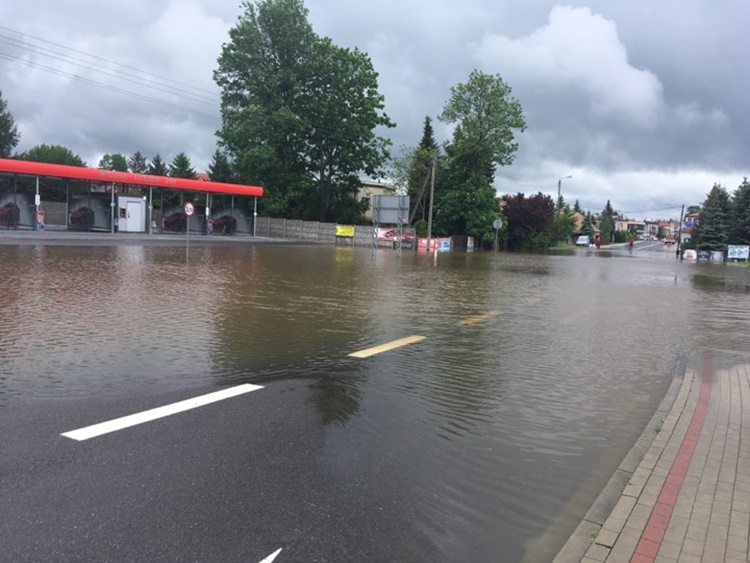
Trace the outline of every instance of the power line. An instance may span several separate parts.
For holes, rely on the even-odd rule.
[[[159,81],[163,81],[163,77],[151,72],[117,62],[73,48],[50,41],[31,35],[0,25],[0,28],[22,36],[27,37],[73,52],[120,67],[144,74],[153,77]],[[173,81],[173,83],[187,88],[203,92],[215,97],[215,92],[200,88],[190,84],[178,81]]]
[[[4,53],[0,52],[0,58],[4,58],[8,60],[17,61],[29,66],[54,74],[75,80],[86,84],[115,92],[168,107],[181,110],[204,115],[213,119],[220,119],[218,115],[214,114],[210,114],[206,112],[185,107],[162,100],[102,83],[57,69],[29,61]]]
[[[133,73],[127,72],[113,72],[103,68],[97,68],[90,66],[88,62],[75,57],[70,57],[64,54],[52,50],[34,46],[28,46],[19,41],[0,34],[0,43],[27,50],[35,54],[45,56],[52,59],[66,63],[72,64],[81,68],[121,80],[125,77],[131,78],[131,82],[138,84],[147,88],[190,99],[199,103],[216,105],[220,104],[217,96],[210,97],[202,94],[194,95],[177,90],[172,87],[163,87],[157,84],[152,84]],[[45,54],[40,51],[45,51],[53,54]],[[80,61],[80,63],[72,62],[73,61]]]

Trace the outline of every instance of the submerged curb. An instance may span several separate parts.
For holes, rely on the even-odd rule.
[[[594,502],[582,520],[554,559],[552,563],[579,563],[584,557],[594,538],[598,535],[605,522],[615,507],[637,468],[659,434],[662,422],[670,412],[675,404],[680,389],[687,380],[685,376],[687,368],[682,366],[677,371],[662,401],[640,436]]]

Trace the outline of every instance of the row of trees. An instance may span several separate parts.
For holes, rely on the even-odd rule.
[[[699,250],[719,250],[726,251],[728,244],[743,245],[750,245],[750,184],[746,176],[742,182],[731,195],[726,188],[718,184],[714,184],[700,207],[698,220],[694,222],[689,242],[684,245],[688,248],[695,248]]]

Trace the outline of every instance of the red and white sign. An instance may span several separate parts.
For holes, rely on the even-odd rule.
[[[195,211],[195,208],[192,202],[186,202],[184,205],[184,212],[187,217],[189,217],[193,215]]]

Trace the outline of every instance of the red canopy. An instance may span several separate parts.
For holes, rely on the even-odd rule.
[[[37,176],[42,176],[94,181],[100,183],[115,183],[164,188],[249,196],[263,196],[263,187],[208,181],[178,178],[145,174],[98,169],[74,166],[44,163],[17,159],[0,159],[0,173],[10,173]]]

